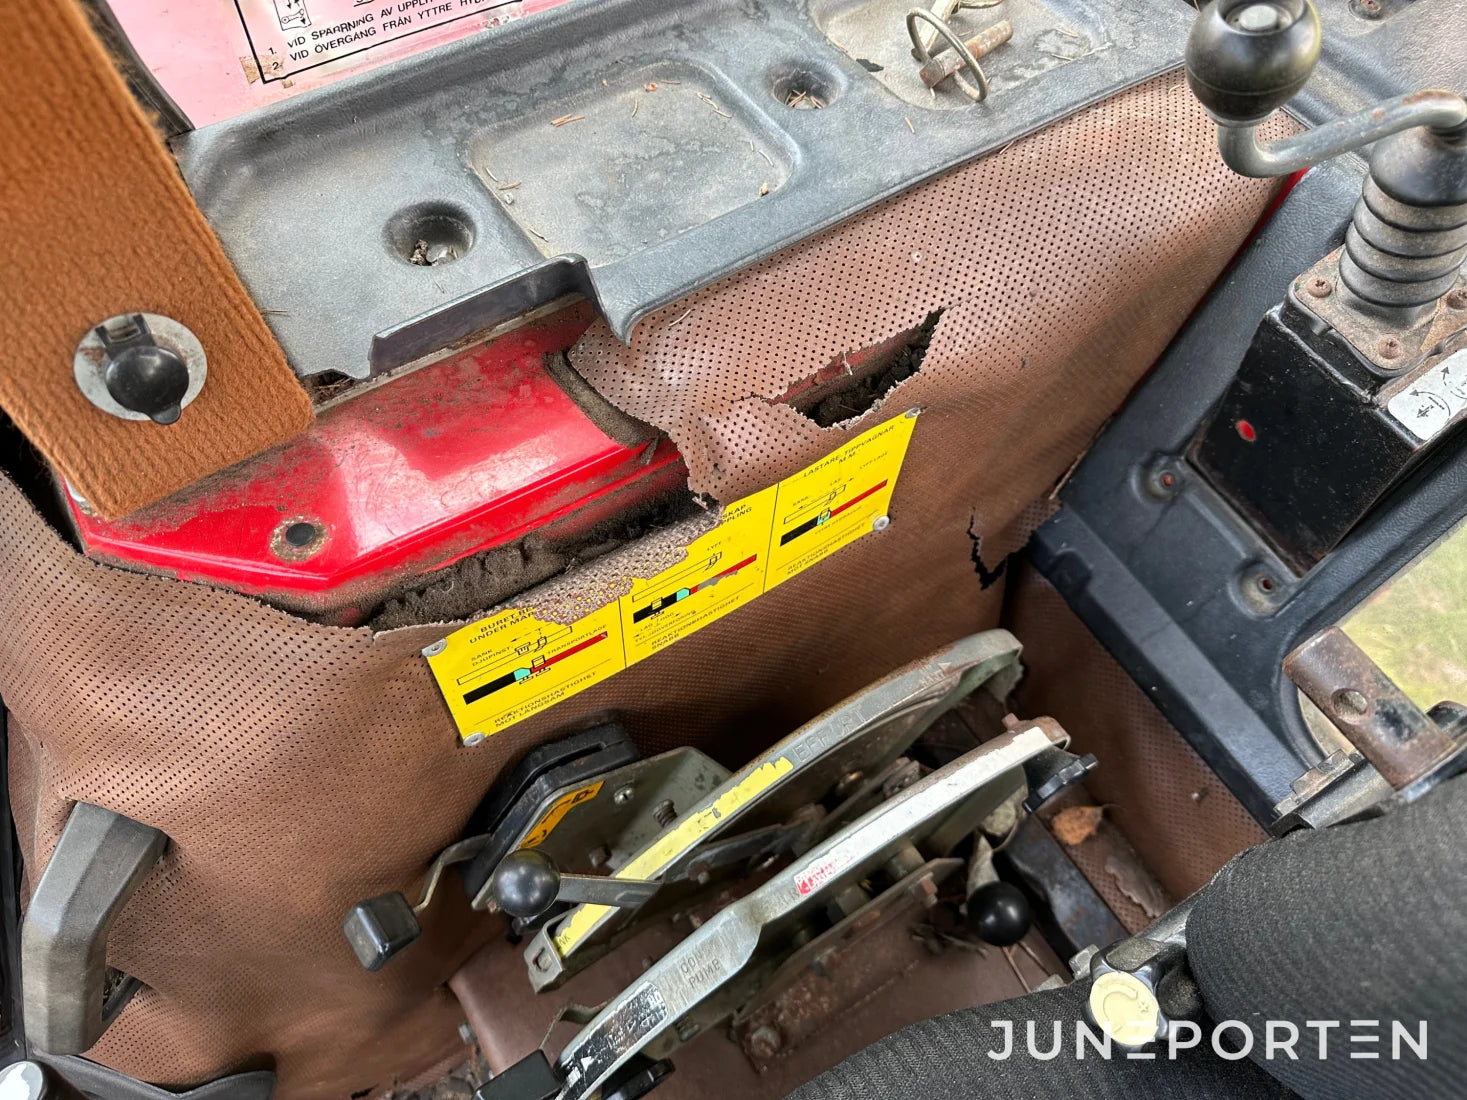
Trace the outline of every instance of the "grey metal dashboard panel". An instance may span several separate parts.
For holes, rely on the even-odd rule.
[[[586,293],[623,339],[642,316],[898,192],[1179,64],[1192,7],[1153,0],[1009,0],[999,9],[959,13],[974,31],[1004,15],[1014,23],[1014,40],[986,59],[994,90],[984,104],[914,103],[911,91],[830,28],[880,37],[892,0],[580,0],[175,139],[186,180],[300,376],[332,371],[363,379],[451,345],[564,293]],[[409,262],[417,240],[438,238],[460,255],[428,267]],[[898,18],[889,33],[900,44],[907,32]]]
[[[1440,88],[1467,93],[1467,15],[1459,0],[1379,0],[1372,10],[1358,0],[1316,0],[1324,31],[1320,64],[1304,89],[1289,105],[1289,112],[1314,127],[1389,98],[1425,88]]]

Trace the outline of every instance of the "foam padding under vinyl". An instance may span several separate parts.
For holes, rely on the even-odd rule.
[[[592,333],[577,356],[589,380],[627,412],[672,431],[698,485],[728,501],[801,468],[880,419],[923,405],[885,529],[867,536],[678,643],[470,750],[463,748],[419,650],[451,627],[411,627],[383,633],[310,624],[241,596],[87,563],[50,532],[9,482],[0,482],[0,691],[12,716],[12,788],[29,875],[43,867],[74,800],[90,800],[164,830],[173,845],[118,920],[109,943],[113,963],[147,984],[90,1055],[147,1080],[180,1086],[261,1062],[277,1066],[280,1100],[324,1100],[389,1085],[464,1053],[456,1028],[462,1017],[442,983],[497,930],[449,889],[420,941],[377,975],[360,971],[339,928],[356,900],[415,885],[436,852],[456,838],[477,801],[510,761],[579,720],[613,707],[645,752],[693,743],[732,767],[861,687],[948,642],[997,624],[1003,587],[978,574],[970,529],[993,545],[1014,545],[1041,498],[1157,355],[1266,208],[1276,186],[1231,175],[1216,157],[1212,125],[1173,76],[1126,93],[906,195],[702,293],[639,327],[630,351]],[[933,308],[945,309],[922,369],[855,425],[827,430],[767,397],[839,357],[920,323]],[[662,558],[648,545],[592,562],[559,583],[589,590]],[[511,966],[502,981],[527,980]]]
[[[91,507],[108,519],[122,516],[295,435],[311,423],[311,404],[177,172],[176,166],[72,0],[0,0],[0,95],[7,106],[0,118],[0,224],[0,312],[12,320],[0,350],[0,406]],[[117,418],[89,403],[73,378],[73,356],[81,337],[110,316],[140,311],[160,314],[181,322],[198,337],[209,361],[205,388],[171,427]]]

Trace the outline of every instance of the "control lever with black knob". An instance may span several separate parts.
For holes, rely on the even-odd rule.
[[[1187,460],[1267,545],[1257,548],[1263,574],[1239,576],[1237,592],[1253,611],[1270,615],[1292,596],[1285,572],[1301,576],[1330,554],[1467,414],[1467,100],[1454,91],[1425,89],[1291,136],[1261,142],[1259,126],[1303,88],[1320,61],[1323,31],[1311,0],[1215,0],[1199,13],[1187,42],[1186,65],[1189,86],[1217,123],[1222,160],[1241,175],[1264,178],[1289,174],[1370,145],[1368,173],[1341,246],[1293,279],[1285,298],[1265,314],[1229,387],[1203,421],[1188,448]]]
[[[1191,90],[1218,124],[1219,145],[1224,161],[1240,175],[1263,178],[1287,175],[1374,143],[1368,183],[1352,220],[1340,266],[1341,279],[1363,308],[1405,323],[1417,318],[1453,287],[1467,252],[1467,99],[1449,90],[1425,90],[1403,95],[1297,135],[1263,143],[1258,137],[1259,126],[1304,87],[1320,58],[1323,31],[1312,0],[1212,0],[1195,22],[1186,47],[1186,71]]]
[[[508,915],[528,920],[537,917],[558,903],[605,905],[616,908],[638,908],[649,900],[661,886],[661,882],[605,876],[562,874],[551,859],[535,849],[521,849],[507,855],[495,870],[489,887],[494,906]]]

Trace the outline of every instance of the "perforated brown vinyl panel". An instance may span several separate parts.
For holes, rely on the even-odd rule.
[[[950,434],[949,462],[962,458],[959,476],[1013,489],[979,503],[980,530],[995,530],[1035,496],[1033,470],[1067,462],[1126,393],[1239,242],[1239,226],[1253,221],[1274,190],[1272,182],[1242,181],[1221,164],[1213,140],[1214,127],[1177,75],[1153,81],[924,186],[669,308],[637,328],[627,348],[602,324],[591,328],[570,356],[598,390],[627,412],[667,430],[685,452],[694,489],[729,501],[806,466],[850,434],[912,405],[938,401],[971,420]],[[881,411],[845,429],[824,430],[777,399],[795,383],[852,354],[919,325],[933,310],[944,310],[919,375],[900,385]]]
[[[1017,695],[1025,713],[1046,713],[1058,719],[1072,735],[1075,751],[1095,753],[1101,764],[1085,782],[1095,800],[1109,806],[1108,814],[1173,898],[1183,898],[1201,886],[1234,854],[1265,839],[1265,832],[1063,601],[1063,597],[1030,567],[1011,578],[1007,625],[1024,643],[1028,674]],[[1103,867],[1088,870],[1109,891],[1115,886],[1103,880]]]
[[[147,1080],[181,1085],[254,1064],[276,1064],[282,1100],[333,1098],[407,1077],[461,1051],[458,1008],[441,985],[494,928],[465,914],[452,882],[420,942],[376,976],[360,971],[339,930],[353,901],[414,884],[506,764],[570,723],[615,706],[645,750],[697,743],[732,765],[867,683],[959,636],[997,624],[1001,586],[984,589],[971,561],[970,525],[997,549],[1018,542],[1027,505],[1045,493],[1160,351],[1266,207],[1275,186],[1230,175],[1215,156],[1211,126],[1175,77],[1130,92],[907,195],[700,295],[638,328],[631,352],[593,334],[577,356],[612,400],[673,430],[700,485],[727,501],[820,457],[847,437],[761,399],[835,358],[918,324],[930,309],[946,307],[926,364],[869,423],[917,403],[924,407],[891,507],[892,523],[680,643],[472,750],[462,749],[418,650],[447,631],[419,627],[383,634],[313,625],[226,592],[103,568],[80,559],[47,529],[8,481],[0,490],[0,684],[18,751],[12,783],[30,875],[44,865],[74,800],[91,800],[164,830],[173,846],[113,928],[111,960],[148,984],[91,1055]],[[590,589],[615,583],[614,555],[575,574]]]

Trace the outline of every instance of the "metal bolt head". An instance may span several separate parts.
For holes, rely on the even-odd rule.
[[[879,532],[885,530],[890,524],[890,518],[886,515],[882,515],[875,518],[872,525],[873,531]]]
[[[1271,4],[1265,3],[1249,4],[1237,14],[1234,21],[1236,26],[1242,30],[1256,33],[1275,30],[1280,24],[1280,12]]]
[[[635,796],[635,787],[628,785],[617,790],[613,796],[613,801],[616,806],[625,806]]]
[[[1447,294],[1445,300],[1447,306],[1452,309],[1467,311],[1467,288],[1457,288]]]
[[[1383,10],[1380,0],[1359,0],[1359,11],[1365,18],[1372,19],[1378,19],[1382,14]]]
[[[779,1053],[783,1046],[783,1036],[778,1028],[770,1024],[765,1024],[753,1030],[748,1039],[750,1053],[756,1058],[762,1061],[767,1061]]]
[[[483,743],[486,739],[486,735],[480,731],[473,731],[463,737],[462,744],[467,747],[473,747]]]
[[[443,653],[446,649],[447,639],[441,639],[423,648],[421,652],[424,657],[434,657]]]
[[[1305,286],[1306,293],[1312,297],[1321,299],[1327,297],[1333,292],[1334,286],[1330,280],[1320,276],[1316,276],[1309,279]]]
[[[1403,350],[1400,340],[1394,336],[1384,336],[1378,340],[1375,349],[1377,354],[1381,359],[1392,360],[1400,357]]]

